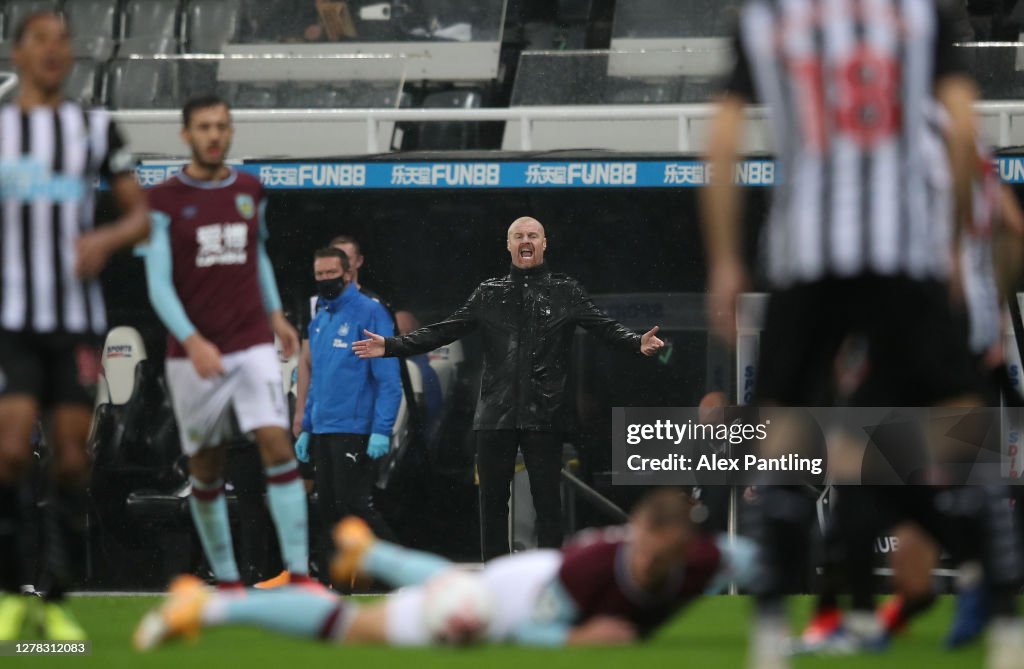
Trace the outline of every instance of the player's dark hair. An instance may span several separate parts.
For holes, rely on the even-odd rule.
[[[648,494],[634,507],[632,517],[642,519],[645,524],[652,529],[657,530],[673,527],[689,528],[692,522],[691,513],[693,506],[692,499],[681,490],[672,488],[661,488]]]
[[[346,254],[342,250],[329,246],[315,250],[314,257],[315,259],[326,258],[335,258],[339,259],[344,272],[348,272],[350,268],[350,263]]]
[[[193,114],[200,109],[205,109],[220,106],[225,106],[230,112],[230,106],[227,101],[219,96],[212,94],[206,94],[191,98],[185,104],[182,109],[183,127],[188,128]]]
[[[21,44],[31,24],[36,21],[45,18],[54,18],[60,21],[64,28],[66,35],[70,38],[71,34],[70,27],[66,17],[60,12],[54,9],[46,9],[33,12],[23,18],[16,27],[13,36],[13,41],[15,45]]]
[[[355,238],[349,235],[340,235],[331,239],[328,245],[332,247],[345,244],[349,244],[353,245],[357,254],[361,256],[361,246]]]

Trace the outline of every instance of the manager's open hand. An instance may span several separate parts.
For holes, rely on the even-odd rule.
[[[664,342],[655,335],[659,330],[661,326],[656,326],[641,336],[641,344],[640,349],[642,354],[649,357],[654,355],[665,346]]]
[[[376,334],[364,329],[364,333],[367,335],[368,339],[357,341],[352,346],[353,351],[359,358],[372,358],[383,357],[385,354],[385,339],[383,336]]]

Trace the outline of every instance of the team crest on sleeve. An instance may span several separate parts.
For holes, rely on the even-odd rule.
[[[241,216],[246,219],[250,219],[254,217],[255,213],[255,204],[251,195],[247,194],[238,194],[236,197],[236,208]]]

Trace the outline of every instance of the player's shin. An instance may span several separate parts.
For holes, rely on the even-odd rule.
[[[18,515],[19,503],[16,485],[0,485],[0,592],[16,593],[20,584],[18,576]]]
[[[86,542],[86,523],[87,496],[85,491],[76,487],[69,488],[58,486],[51,495],[44,512],[45,540],[46,549],[45,560],[47,576],[47,587],[46,598],[50,601],[61,601],[66,591],[74,585],[78,576],[77,572],[84,561]]]
[[[329,641],[342,641],[351,616],[355,611],[354,606],[334,597],[325,597],[292,589],[269,591],[250,591],[246,597],[217,594],[213,595],[202,611],[203,626],[230,625],[252,626],[296,637]]]
[[[211,483],[203,483],[192,477],[192,494],[189,499],[190,510],[204,549],[205,554],[218,581],[222,584],[232,584],[240,582],[240,575],[234,555],[223,480],[219,479]]]
[[[451,567],[452,563],[446,559],[427,552],[412,550],[384,541],[376,540],[363,557],[361,565],[362,571],[395,587],[403,587],[422,583]]]
[[[298,468],[298,463],[294,459],[282,464],[266,468],[268,502],[272,518],[276,527],[284,564],[293,576],[303,576],[308,574],[308,525],[306,496]]]

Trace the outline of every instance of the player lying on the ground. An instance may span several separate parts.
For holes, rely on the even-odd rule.
[[[133,639],[138,650],[150,649],[173,637],[196,637],[203,626],[248,625],[302,637],[345,643],[376,643],[407,646],[482,640],[547,646],[628,643],[647,636],[704,593],[719,590],[731,579],[745,585],[753,578],[755,561],[752,544],[742,539],[710,538],[691,527],[689,500],[676,491],[659,490],[640,502],[627,525],[584,533],[561,550],[534,550],[492,560],[477,576],[459,573],[447,559],[377,540],[363,522],[355,518],[345,519],[335,530],[336,555],[331,570],[335,582],[347,582],[353,574],[368,575],[403,588],[383,602],[361,606],[334,596],[293,587],[266,592],[252,591],[244,596],[208,590],[194,577],[179,577],[164,604],[143,617]],[[479,584],[476,592],[466,580]]]

